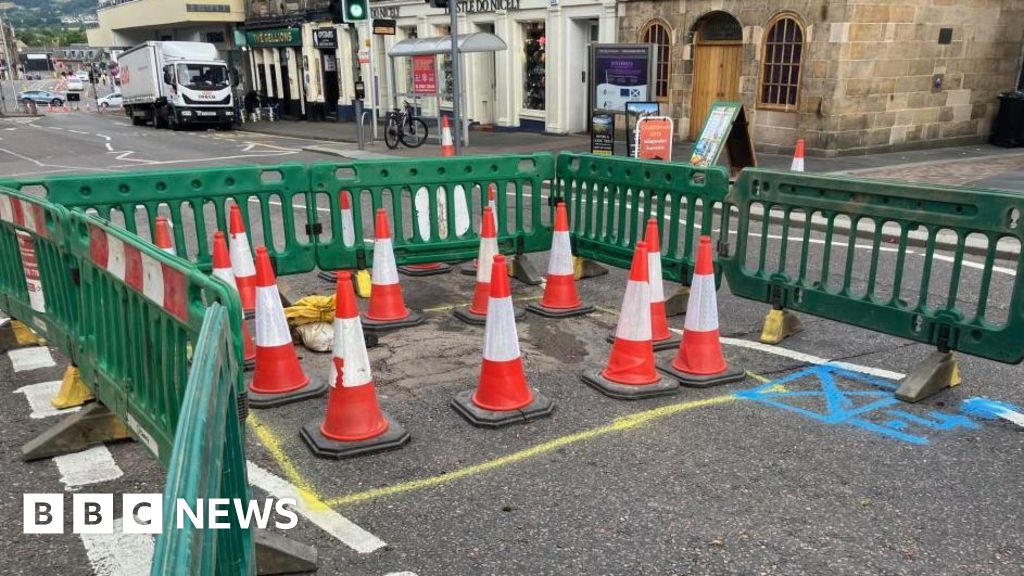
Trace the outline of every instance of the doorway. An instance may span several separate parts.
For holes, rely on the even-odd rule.
[[[337,120],[337,105],[339,97],[339,83],[336,54],[335,49],[325,49],[321,50],[322,56],[321,69],[324,89],[325,109],[326,118]]]
[[[585,133],[589,127],[590,107],[580,106],[589,93],[590,45],[598,41],[599,23],[598,19],[573,19],[569,29],[570,33],[567,45],[567,55],[566,78],[559,81],[560,85],[565,87],[568,104],[565,129],[569,133]]]
[[[291,48],[279,48],[279,54],[281,85],[278,94],[281,103],[282,115],[292,116],[294,113],[290,86],[289,67],[289,61],[292,54]]]
[[[473,112],[473,120],[481,125],[487,126],[493,125],[496,106],[496,78],[495,74],[496,58],[496,52],[481,52],[470,56],[470,69],[475,78],[475,88],[469,92],[476,95],[476,108]],[[495,28],[494,23],[488,22],[477,23],[477,32],[494,34]]]
[[[737,20],[727,12],[713,12],[706,15],[697,22],[694,28],[694,56],[689,137],[692,141],[698,137],[711,105],[716,100],[738,100],[741,68],[742,48],[742,28]]]

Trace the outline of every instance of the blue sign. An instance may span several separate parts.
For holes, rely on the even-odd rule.
[[[626,103],[632,101],[647,101],[651,93],[651,80],[652,46],[645,44],[598,44],[593,46],[591,73],[594,93],[594,109],[602,111],[624,112]]]

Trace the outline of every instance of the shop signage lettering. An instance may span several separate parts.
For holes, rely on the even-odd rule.
[[[280,28],[266,30],[250,31],[246,33],[249,46],[254,47],[267,47],[302,46],[300,30],[297,28]]]
[[[396,20],[392,19],[387,19],[373,18],[373,35],[396,35]]]
[[[338,47],[337,32],[335,28],[322,28],[313,30],[314,45],[318,48],[323,49],[335,49]]]
[[[520,0],[461,0],[459,3],[459,13],[491,13],[499,11],[516,11],[520,10]],[[446,7],[446,13],[448,12]]]
[[[413,73],[413,92],[416,94],[434,94],[438,92],[436,59],[434,55],[418,55],[412,57]]]
[[[637,123],[636,134],[637,141],[635,147],[637,158],[654,160],[671,161],[673,134],[673,123],[670,118],[662,116],[650,116],[641,118]]]
[[[371,16],[375,19],[394,19],[400,16],[400,6],[388,6],[386,7],[371,7]]]

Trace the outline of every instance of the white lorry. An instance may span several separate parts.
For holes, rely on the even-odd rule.
[[[230,129],[233,125],[235,112],[232,84],[227,65],[219,57],[216,47],[210,43],[169,41],[150,41],[122,53],[118,59],[124,110],[135,126],[151,123],[156,128],[168,127],[175,130],[190,126]]]

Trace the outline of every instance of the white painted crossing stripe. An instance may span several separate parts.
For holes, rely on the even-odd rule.
[[[397,268],[394,256],[392,239],[377,239],[373,255],[372,272],[372,284],[377,285],[387,285],[399,283]]]
[[[649,296],[650,288],[649,283],[629,280],[627,285],[616,329],[616,338],[637,342],[651,341],[652,337],[650,300]]]
[[[56,395],[60,388],[62,382],[58,380],[25,386],[14,391],[14,393],[24,394],[32,411],[29,418],[36,419],[40,419],[60,415],[70,414],[79,411],[79,407],[70,408],[61,410],[53,407],[50,400]]]
[[[79,487],[117,479],[124,474],[116,463],[106,446],[101,445],[80,452],[59,456],[53,458],[61,475],[60,481],[72,492]]]
[[[149,573],[155,546],[153,536],[148,534],[122,534],[123,519],[117,517],[114,521],[113,534],[82,534],[81,538],[85,546],[90,565],[97,576],[137,576]]]
[[[43,346],[29,347],[16,349],[8,351],[8,355],[11,361],[14,372],[28,371],[51,367],[56,365],[47,347]]]
[[[297,502],[295,510],[325,531],[360,554],[367,554],[385,547],[386,543],[326,506],[312,506],[294,485],[249,461],[247,466],[250,483],[277,498],[293,498]]]
[[[569,232],[563,232],[555,231],[553,234],[552,245],[549,257],[548,275],[563,276],[575,274],[574,273]]]
[[[896,381],[904,379],[905,374],[878,368],[864,366],[841,361],[834,361],[813,355],[791,350],[775,345],[770,345],[759,342],[726,337],[721,337],[720,341],[727,345],[745,348],[784,357],[801,362],[818,365],[827,363],[848,370]]]

